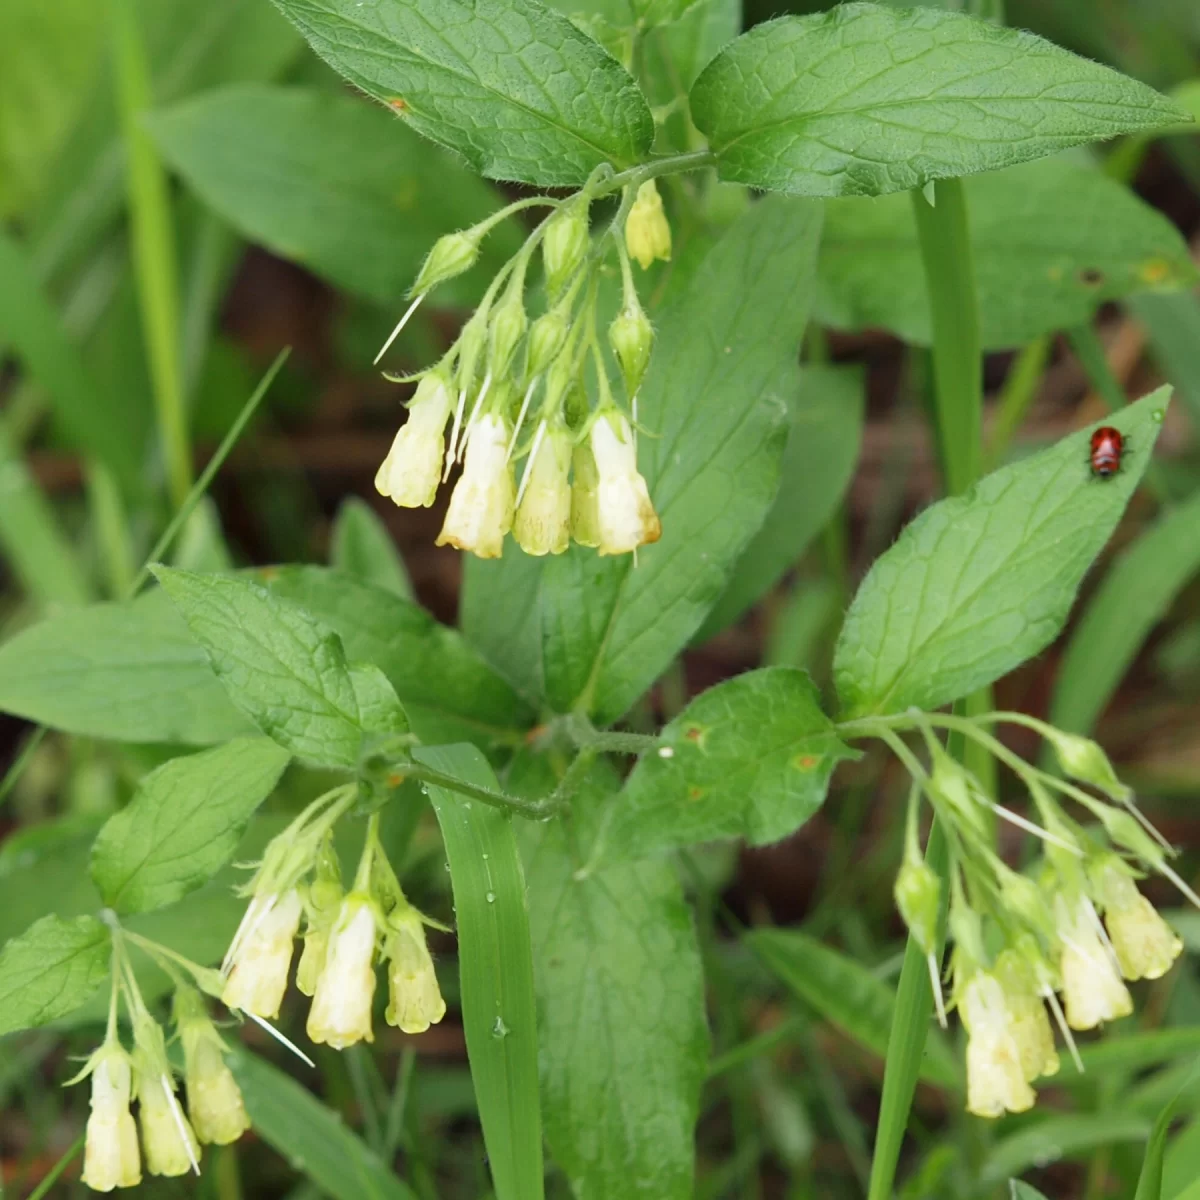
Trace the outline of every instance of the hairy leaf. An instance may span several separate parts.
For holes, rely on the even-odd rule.
[[[691,90],[692,117],[716,154],[721,177],[757,187],[815,196],[878,195],[1035,159],[1077,144],[1153,128],[1187,118],[1182,108],[1147,86],[1032,35],[959,13],[850,3],[807,17],[785,17],[761,24],[731,43],[704,71]]]

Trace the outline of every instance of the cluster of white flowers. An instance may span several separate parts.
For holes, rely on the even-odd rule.
[[[625,282],[623,306],[608,328],[608,341],[624,382],[628,409],[620,407],[611,393],[606,362],[595,333],[598,268],[610,229],[594,240],[590,230],[588,189],[563,202],[540,198],[518,203],[469,230],[443,237],[433,248],[414,287],[415,299],[384,347],[385,351],[421,300],[435,285],[473,266],[483,237],[505,214],[540,202],[556,210],[532,233],[520,252],[497,274],[480,305],[442,361],[419,376],[408,414],[377,474],[376,489],[402,507],[428,507],[456,461],[465,460],[438,541],[486,558],[499,557],[509,531],[526,554],[563,554],[572,541],[607,554],[623,554],[659,539],[661,526],[637,462],[635,427],[638,390],[649,362],[654,332],[639,302],[629,266],[630,254],[645,268],[657,258],[670,258],[670,229],[652,179],[641,185],[624,221],[624,242],[616,238]],[[530,325],[524,307],[525,280],[532,254],[540,243],[544,260],[548,308]],[[523,457],[526,463],[518,484],[512,464]],[[589,405],[589,377],[598,398]]]
[[[1032,1082],[1058,1073],[1059,1063],[1051,1021],[1052,1014],[1078,1066],[1079,1060],[1071,1031],[1089,1030],[1132,1013],[1133,1002],[1125,981],[1159,978],[1181,953],[1182,942],[1138,889],[1136,879],[1148,871],[1165,875],[1195,902],[1196,898],[1168,864],[1169,847],[1138,811],[1098,745],[1028,718],[1004,715],[1038,729],[1050,742],[1065,773],[1102,791],[1104,799],[1020,762],[988,734],[973,735],[1016,769],[1029,789],[1042,822],[1039,826],[992,802],[976,778],[929,739],[933,770],[913,772],[919,789],[929,798],[952,847],[948,927],[952,942],[953,1001],[967,1032],[967,1109],[985,1118],[1026,1110],[1036,1102]],[[936,935],[943,882],[920,858],[913,803],[905,859],[896,882],[896,904],[917,943],[927,955],[940,1015],[944,1021]],[[988,808],[1043,838],[1044,858],[1029,874],[1012,871],[995,853]],[[1056,796],[1072,797],[1096,819],[1096,827],[1080,827],[1064,810]]]
[[[226,1144],[238,1139],[249,1126],[241,1092],[225,1059],[226,1045],[207,1015],[199,992],[182,985],[176,993],[175,1024],[185,1060],[186,1111],[177,1095],[177,1080],[167,1057],[163,1032],[135,992],[132,1007],[134,1046],[131,1054],[120,1042],[113,1019],[106,1039],[73,1082],[90,1075],[92,1081],[91,1110],[86,1130],[83,1182],[92,1190],[105,1192],[137,1185],[142,1178],[142,1154],[148,1173],[174,1177],[199,1168],[201,1143]],[[141,1154],[131,1106],[136,1099],[141,1132]]]

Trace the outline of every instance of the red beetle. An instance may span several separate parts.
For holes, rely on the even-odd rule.
[[[1090,465],[1092,474],[1100,478],[1109,478],[1118,472],[1123,452],[1126,446],[1126,440],[1118,429],[1108,426],[1104,426],[1095,430],[1090,439]]]

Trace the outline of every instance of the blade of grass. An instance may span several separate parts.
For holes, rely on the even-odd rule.
[[[152,103],[149,70],[133,0],[113,0],[117,101],[126,154],[133,262],[170,496],[175,506],[183,504],[193,478],[180,357],[180,323],[176,249],[167,178],[154,147],[141,122]]]
[[[965,195],[960,179],[936,181],[932,205],[923,192],[913,191],[912,197],[930,300],[933,332],[933,356],[938,440],[947,492],[960,493],[976,483],[982,468],[982,363],[978,308]],[[867,1200],[890,1200],[932,1015],[933,999],[925,955],[911,937],[907,941],[888,1044],[881,1104]],[[941,829],[935,820],[927,841],[926,860],[944,882],[949,874],[949,848]],[[948,749],[976,773],[987,791],[994,791],[994,764],[952,739]],[[991,708],[989,689],[969,697],[964,707],[968,714]],[[942,885],[937,944],[944,943],[947,888]]]
[[[1156,295],[1148,293],[1127,298],[1126,307],[1145,327],[1153,355],[1168,378],[1176,386],[1176,393],[1185,404],[1194,425],[1200,426],[1200,299],[1190,293]]]
[[[91,465],[87,473],[87,485],[89,504],[102,565],[107,578],[109,594],[114,597],[125,596],[131,587],[134,575],[133,551],[125,507],[114,476],[104,464],[97,462]]]
[[[85,1135],[81,1135],[66,1151],[43,1178],[39,1184],[29,1195],[27,1200],[41,1200],[49,1194],[50,1190],[65,1170],[76,1157],[84,1147]]]
[[[995,417],[990,429],[987,447],[987,469],[990,470],[1001,464],[1014,434],[1020,426],[1033,400],[1051,349],[1052,339],[1045,334],[1024,347],[1013,362],[1000,394]]]
[[[542,1200],[544,1193],[536,1018],[531,947],[524,878],[509,815],[441,786],[426,785],[440,824],[451,873],[458,931],[463,1021],[472,1076],[497,1200]],[[496,790],[499,785],[483,754],[470,745],[415,750],[416,760],[482,789]]]

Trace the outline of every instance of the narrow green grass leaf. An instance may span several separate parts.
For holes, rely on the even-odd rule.
[[[308,1090],[266,1061],[240,1050],[230,1055],[228,1062],[241,1089],[252,1128],[298,1171],[334,1200],[416,1200],[416,1195],[361,1139],[345,1126],[341,1118]]]
[[[692,117],[716,154],[721,177],[757,187],[815,196],[880,195],[1030,160],[1082,143],[1162,126],[1188,117],[1178,105],[1143,84],[1032,35],[958,13],[919,8],[905,10],[851,2],[809,17],[786,17],[760,24],[730,44],[703,72],[691,90]]]
[[[349,497],[343,502],[336,515],[331,536],[330,566],[410,602],[414,600],[411,582],[403,561],[386,526],[378,515],[359,497]]]
[[[1168,511],[1115,561],[1071,636],[1058,673],[1050,714],[1051,722],[1061,728],[1083,734],[1090,733],[1152,629],[1163,618],[1176,596],[1200,568],[1200,494],[1196,494],[1178,507]]]
[[[1153,355],[1169,380],[1174,384],[1181,401],[1186,405],[1194,427],[1200,424],[1200,299],[1194,293],[1167,296],[1145,295],[1130,297],[1125,305],[1145,328]]]
[[[936,503],[907,527],[894,546],[876,560],[851,604],[835,653],[835,677],[842,702],[849,716],[900,712],[914,706],[932,710],[986,686],[1044,648],[1063,627],[1081,580],[1115,527],[1150,460],[1170,394],[1166,386],[1107,419],[1130,438],[1119,473],[1100,481],[1088,469],[1088,429],[1072,434],[1045,451],[991,473],[965,494]]]
[[[541,1115],[538,1079],[538,1035],[526,886],[512,826],[513,817],[431,783],[427,788],[442,830],[452,880],[459,945],[461,1001],[468,1054],[497,1200],[541,1200],[544,1195]],[[498,788],[496,777],[480,752],[471,746],[423,748],[413,752],[418,761],[482,787]]]
[[[1044,1167],[1051,1163],[1082,1157],[1099,1148],[1126,1142],[1143,1142],[1151,1132],[1151,1124],[1147,1119],[1115,1111],[1084,1114],[1052,1115],[998,1141],[985,1158],[978,1179],[980,1189],[996,1186],[1032,1167]]]
[[[796,930],[763,928],[749,931],[743,939],[781,981],[798,997],[856,1043],[884,1057],[896,1006],[895,991],[855,960]],[[962,1089],[961,1073],[953,1051],[938,1031],[931,1029],[926,1037],[918,1074],[923,1081],[954,1091]]]
[[[168,182],[143,121],[152,104],[150,73],[134,0],[113,0],[117,97],[127,163],[133,262],[170,494],[176,507],[184,502],[192,483],[193,473],[180,359],[180,327],[176,250]]]
[[[1185,1026],[1108,1036],[1101,1040],[1081,1046],[1078,1050],[1085,1069],[1083,1076],[1078,1076],[1070,1059],[1064,1061],[1059,1079],[1069,1082],[1072,1077],[1087,1080],[1110,1072],[1120,1074],[1139,1072],[1149,1067],[1170,1063],[1189,1054],[1200,1054],[1200,1026]]]

